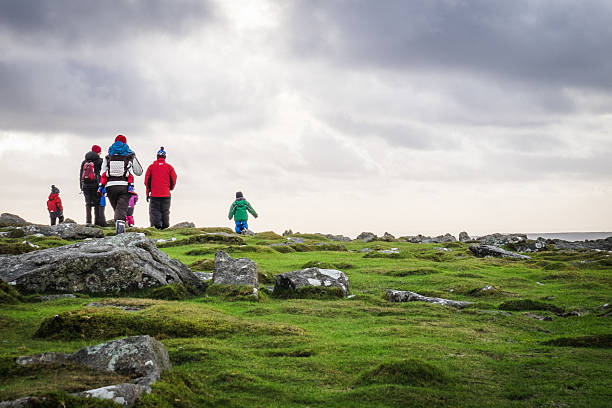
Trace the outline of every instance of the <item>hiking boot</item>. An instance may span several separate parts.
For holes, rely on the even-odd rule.
[[[126,228],[125,225],[125,221],[119,220],[117,221],[116,222],[116,235],[118,235],[124,233],[125,233]]]

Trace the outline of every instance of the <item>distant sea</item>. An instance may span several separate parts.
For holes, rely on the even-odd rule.
[[[526,233],[528,239],[536,239],[540,237],[547,239],[559,239],[569,241],[580,241],[589,240],[604,239],[612,236],[612,232],[564,232],[562,233]]]

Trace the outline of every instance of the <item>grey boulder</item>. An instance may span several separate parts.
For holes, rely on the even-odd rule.
[[[196,227],[194,223],[192,222],[181,222],[170,227],[169,229],[175,229],[190,228],[194,228]]]
[[[467,242],[471,240],[471,239],[467,232],[463,231],[459,233],[458,240],[461,242]]]
[[[378,238],[374,233],[368,232],[363,232],[357,236],[356,239],[357,240],[361,240],[364,242],[370,242],[378,239]]]
[[[101,228],[90,226],[80,225],[73,223],[61,223],[53,226],[37,225],[31,225],[23,227],[22,229],[27,236],[31,235],[40,234],[47,236],[58,236],[63,239],[74,239],[99,238],[104,237],[104,233]]]
[[[294,291],[306,286],[333,287],[338,287],[344,292],[344,296],[347,296],[349,291],[349,281],[347,275],[338,270],[317,268],[313,267],[280,274],[275,276],[275,291],[289,290]]]
[[[385,295],[388,300],[392,302],[400,302],[419,301],[437,304],[459,308],[463,308],[473,303],[471,302],[450,300],[448,299],[432,297],[427,297],[414,292],[406,291],[392,290],[387,290]]]
[[[324,236],[328,239],[332,241],[345,242],[350,242],[351,240],[351,238],[341,235],[325,234]]]
[[[259,287],[257,265],[253,260],[246,258],[232,258],[224,251],[218,251],[215,256],[215,267],[212,280],[214,284],[218,284],[240,286],[244,285],[253,287],[255,289]]]
[[[509,244],[513,244],[523,242],[527,240],[527,236],[524,234],[505,234],[495,233],[480,237],[476,240],[481,244],[486,245],[500,246]]]
[[[26,254],[3,257],[0,269],[0,278],[26,292],[85,293],[112,295],[174,283],[182,283],[200,290],[206,289],[201,281],[187,266],[176,260],[170,259],[168,255],[157,249],[155,243],[140,233],[127,233],[117,236],[87,240],[70,245],[31,252]]]
[[[396,241],[395,237],[391,234],[387,232],[385,232],[383,236],[380,239],[381,241],[392,242]]]
[[[483,257],[490,256],[495,257],[517,259],[525,260],[532,259],[528,256],[519,254],[499,248],[495,246],[489,245],[470,245],[469,250],[477,257]]]
[[[17,215],[9,213],[2,213],[0,216],[0,227],[9,226],[24,226],[29,224],[27,221]]]
[[[97,345],[83,348],[72,354],[58,353],[45,353],[33,356],[19,357],[16,361],[20,365],[43,364],[48,364],[66,361],[84,365],[95,370],[113,372],[128,376],[133,380],[129,383],[118,384],[77,393],[78,396],[108,399],[123,405],[132,405],[143,394],[151,391],[150,385],[158,380],[163,372],[172,368],[166,348],[159,341],[149,336],[134,336]]]
[[[455,237],[449,233],[446,233],[446,234],[438,236],[435,237],[424,241],[425,242],[440,243],[444,243],[453,242],[457,241]]]
[[[431,237],[419,234],[415,236],[405,236],[400,238],[400,240],[405,241],[411,243],[421,243],[429,241],[431,242]]]

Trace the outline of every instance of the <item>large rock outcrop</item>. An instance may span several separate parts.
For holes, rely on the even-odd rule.
[[[104,233],[102,229],[97,227],[81,225],[74,223],[61,223],[53,226],[43,225],[30,225],[17,227],[14,231],[23,231],[24,235],[27,236],[39,234],[46,236],[57,236],[63,239],[76,240],[91,238],[100,238],[104,237]]]
[[[324,269],[313,267],[280,274],[275,276],[275,283],[274,292],[296,291],[307,286],[328,288],[335,287],[340,289],[346,297],[349,291],[349,281],[347,276],[342,271],[331,269]]]
[[[525,260],[532,259],[528,256],[519,254],[499,248],[495,246],[489,245],[470,245],[469,250],[477,257],[481,257],[490,256],[495,257],[517,259]]]
[[[528,237],[524,234],[505,234],[495,233],[479,237],[477,240],[480,244],[485,245],[501,246],[509,244],[513,244],[526,241]]]
[[[171,259],[164,253],[156,248],[155,243],[140,233],[128,233],[117,236],[88,240],[70,245],[31,252],[26,254],[3,257],[0,267],[0,278],[26,292],[34,292],[87,293],[112,295],[173,283],[182,283],[198,290],[205,290],[203,283],[187,266],[176,260]]]
[[[172,369],[167,350],[163,344],[148,335],[134,336],[97,345],[83,348],[72,354],[54,352],[18,358],[16,362],[21,365],[40,364],[48,364],[66,361],[84,365],[95,370],[111,372],[116,372],[129,377],[133,380],[128,383],[118,384],[77,393],[78,396],[108,399],[125,406],[132,405],[143,394],[151,391],[151,384],[158,380],[163,372]]]
[[[0,227],[11,226],[24,226],[29,224],[27,221],[17,215],[8,213],[2,213],[0,216]]]
[[[253,287],[255,289],[259,288],[257,265],[254,261],[248,258],[232,258],[224,251],[218,251],[215,256],[215,266],[213,276],[213,284],[218,284],[240,286],[244,285]]]
[[[370,232],[363,232],[356,237],[356,240],[360,240],[364,242],[370,242],[378,239],[378,238],[374,233]]]
[[[458,308],[463,308],[473,303],[471,302],[450,300],[448,299],[432,297],[427,297],[414,292],[409,291],[405,291],[393,290],[390,289],[386,291],[385,295],[388,300],[392,302],[401,302],[420,301],[429,303],[440,304],[446,306],[450,306]]]
[[[458,240],[461,242],[465,242],[463,243],[470,241],[471,239],[468,233],[464,231],[463,231],[459,233]]]
[[[580,249],[603,250],[612,251],[612,236],[604,239],[591,240],[579,241],[574,241],[572,242],[558,239],[546,240],[547,244],[552,244],[557,249],[573,250]]]

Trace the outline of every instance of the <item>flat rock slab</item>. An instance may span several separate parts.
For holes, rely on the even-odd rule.
[[[448,299],[432,297],[427,297],[414,292],[407,291],[391,290],[387,290],[386,297],[389,301],[394,302],[400,302],[419,301],[450,306],[458,308],[463,308],[473,303],[471,302],[450,300]]]
[[[215,267],[212,279],[213,284],[218,284],[240,286],[246,285],[256,289],[259,287],[257,265],[254,261],[248,258],[232,258],[224,251],[218,251],[215,256]]]
[[[313,267],[280,274],[275,276],[275,291],[279,291],[288,289],[294,291],[306,286],[321,287],[338,287],[344,292],[344,296],[347,296],[349,291],[349,281],[347,275],[338,270],[317,268]]]
[[[58,236],[63,239],[74,239],[99,238],[104,238],[104,233],[101,228],[82,225],[79,225],[75,223],[62,223],[53,226],[43,225],[30,225],[22,227],[21,228],[24,232],[26,236],[40,234],[46,236]]]
[[[477,257],[483,257],[488,256],[506,258],[526,260],[531,259],[531,257],[524,255],[519,254],[499,248],[495,246],[489,245],[470,245],[469,250]]]
[[[167,351],[163,344],[151,337],[146,336],[133,336],[93,346],[83,348],[72,354],[58,353],[45,353],[32,356],[20,357],[16,360],[17,364],[25,365],[36,364],[48,364],[66,361],[84,365],[95,370],[119,373],[133,378],[131,383],[118,384],[74,394],[79,396],[100,398],[112,400],[123,405],[131,405],[144,393],[150,392],[150,386],[159,379],[162,373],[172,368]]]
[[[170,259],[168,255],[156,248],[155,243],[140,233],[127,233],[117,236],[88,240],[70,245],[31,252],[26,254],[3,257],[0,267],[0,278],[26,292],[87,293],[113,295],[174,283],[183,283],[198,289],[205,290],[203,283],[187,266],[176,260]]]
[[[194,223],[192,222],[181,222],[170,227],[169,229],[175,229],[190,228],[194,228],[196,227]]]

